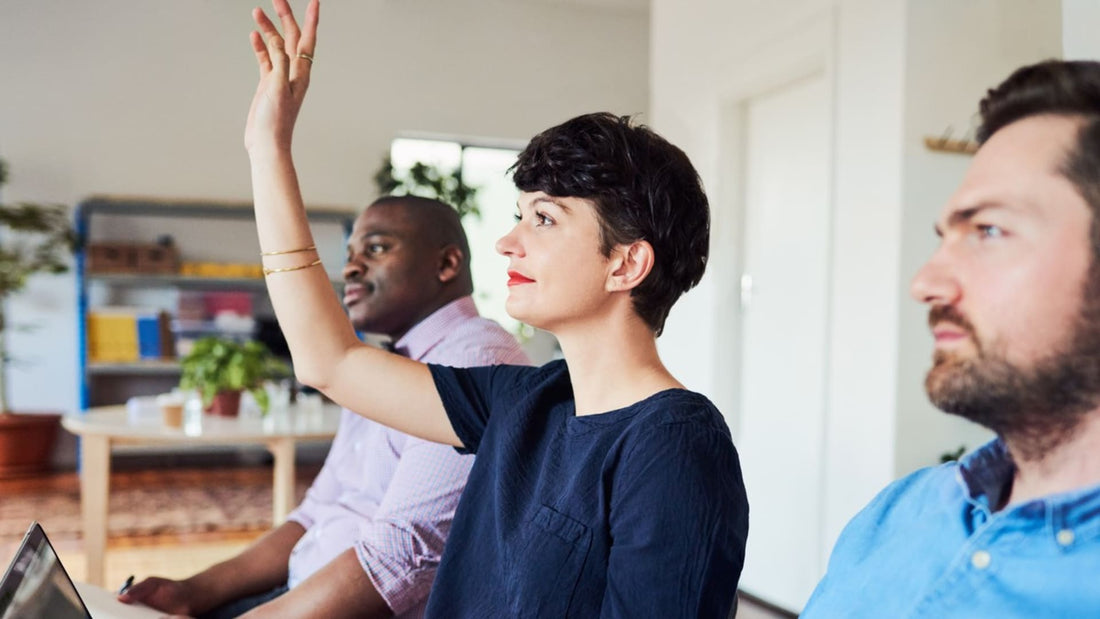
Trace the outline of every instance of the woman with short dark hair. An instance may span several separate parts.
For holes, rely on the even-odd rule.
[[[655,345],[672,304],[702,278],[709,240],[709,207],[698,176],[685,154],[649,129],[608,113],[576,117],[533,138],[513,168],[520,194],[516,227],[496,244],[509,261],[509,314],[556,335],[565,358],[538,368],[507,366],[461,369],[420,364],[361,344],[347,322],[313,249],[291,156],[291,136],[313,66],[319,8],[312,0],[300,30],[285,0],[274,0],[283,35],[258,8],[253,15],[260,30],[250,36],[262,72],[244,136],[251,162],[257,224],[271,298],[301,380],[353,411],[402,431],[478,454],[435,580],[427,614],[444,617],[725,617],[730,613],[744,556],[748,511],[737,455],[720,412],[703,395],[689,391],[662,365]]]

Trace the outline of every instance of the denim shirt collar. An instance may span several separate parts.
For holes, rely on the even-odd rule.
[[[994,511],[1004,504],[1011,489],[1016,467],[1009,451],[1003,440],[997,438],[960,460],[959,465],[959,473],[971,498],[977,500],[983,497],[990,510]]]
[[[1025,521],[1040,521],[1054,536],[1066,530],[1072,530],[1078,540],[1100,538],[1100,484],[1086,487],[1042,497],[1013,506],[1005,510],[1007,516]],[[959,461],[958,479],[968,493],[971,505],[980,505],[990,513],[998,511],[1007,500],[1012,487],[1016,467],[1004,442],[999,437]]]

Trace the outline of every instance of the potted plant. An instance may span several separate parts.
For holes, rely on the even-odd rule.
[[[400,174],[395,168],[390,158],[386,157],[373,177],[380,195],[411,195],[436,199],[453,206],[461,218],[468,214],[479,218],[480,214],[477,203],[477,187],[466,185],[463,180],[461,168],[446,172],[436,166],[420,162],[415,162],[405,174]]]
[[[269,405],[269,397],[262,384],[268,379],[289,376],[289,367],[272,354],[267,347],[257,341],[249,341],[242,343],[224,337],[208,336],[197,340],[189,353],[181,359],[181,376],[180,387],[184,389],[195,389],[199,391],[206,411],[216,415],[233,416],[238,415],[241,393],[247,389],[253,396],[263,412],[267,412]]]
[[[9,328],[5,308],[8,298],[24,289],[31,275],[39,273],[65,273],[68,269],[68,258],[75,246],[75,237],[67,208],[62,205],[43,205],[27,203],[0,204],[0,477],[33,473],[46,469],[59,426],[60,414],[16,413],[10,409],[8,398],[7,363],[11,358],[8,353],[5,337]],[[0,160],[0,187],[7,181],[7,166]]]

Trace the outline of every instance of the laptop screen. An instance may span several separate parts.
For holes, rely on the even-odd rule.
[[[40,525],[34,521],[24,537],[22,543],[0,583],[0,619],[8,619],[36,617],[46,617],[60,619],[92,619],[74,585],[63,567]]]

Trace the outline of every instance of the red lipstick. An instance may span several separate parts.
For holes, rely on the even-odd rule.
[[[510,270],[508,273],[509,278],[507,283],[508,287],[531,283],[535,281],[515,271]]]

